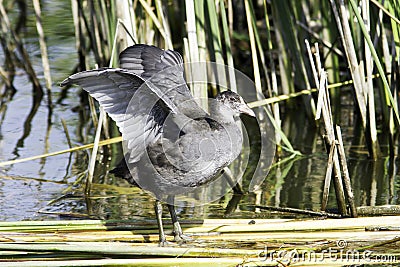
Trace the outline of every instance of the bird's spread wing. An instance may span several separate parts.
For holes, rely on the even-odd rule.
[[[122,134],[130,153],[129,158],[129,162],[133,163],[139,160],[148,145],[155,142],[161,135],[162,127],[168,114],[177,112],[177,108],[167,96],[156,87],[147,84],[144,79],[132,73],[122,69],[117,69],[106,68],[94,70],[86,71],[72,75],[62,82],[61,86],[72,84],[79,85],[100,103],[103,108],[116,123]]]
[[[178,107],[179,113],[193,119],[207,116],[207,114],[196,102],[187,86],[184,76],[184,70],[182,57],[178,52],[170,50],[163,50],[154,46],[140,44],[129,47],[122,52],[119,57],[120,67],[139,76],[157,88],[167,96]]]
[[[163,50],[157,47],[148,45],[138,44],[127,48],[122,52],[120,53],[119,58],[120,68],[126,69],[135,74],[141,77],[146,80],[150,78],[154,75],[162,71],[171,67],[178,66],[183,73],[183,61],[181,56],[178,52],[170,50]],[[182,75],[182,80],[180,81],[183,85],[185,82]]]

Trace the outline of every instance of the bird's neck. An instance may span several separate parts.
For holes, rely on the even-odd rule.
[[[235,114],[233,110],[226,106],[216,101],[212,101],[209,106],[209,107],[211,118],[221,124],[228,124],[235,123]]]

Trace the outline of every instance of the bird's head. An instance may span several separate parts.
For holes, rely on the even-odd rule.
[[[241,96],[234,92],[230,91],[223,91],[217,95],[216,100],[233,111],[234,114],[240,114],[240,113],[249,115],[250,116],[255,117],[255,113],[253,111],[247,104]]]

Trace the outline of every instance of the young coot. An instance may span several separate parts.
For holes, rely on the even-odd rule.
[[[61,86],[76,84],[80,86],[96,99],[118,126],[124,141],[124,158],[112,172],[116,175],[125,179],[129,182],[153,193],[156,199],[155,208],[159,230],[160,245],[164,245],[166,240],[162,224],[162,210],[161,201],[167,201],[173,224],[175,240],[180,241],[184,239],[174,208],[174,196],[189,191],[214,180],[221,173],[222,169],[231,163],[239,155],[242,148],[242,132],[234,118],[241,113],[256,116],[239,94],[229,91],[221,92],[209,105],[210,113],[205,112],[197,103],[191,94],[184,78],[183,60],[179,53],[171,50],[163,50],[153,46],[140,44],[129,47],[119,55],[120,68],[104,68],[81,72],[70,76],[62,82]]]

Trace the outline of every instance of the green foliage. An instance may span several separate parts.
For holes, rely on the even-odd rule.
[[[293,100],[277,103],[272,108],[272,112],[278,132],[283,133],[280,128],[286,109],[296,108],[300,105],[307,114],[310,120],[314,120],[314,96],[310,94],[295,94],[316,87],[313,81],[304,41],[306,38],[311,44],[318,42],[320,48],[322,63],[327,71],[329,84],[352,81],[351,90],[355,97],[354,105],[357,111],[354,115],[361,115],[363,132],[370,155],[376,158],[380,154],[374,152],[378,146],[377,132],[385,133],[383,140],[389,140],[393,152],[399,125],[398,92],[400,41],[400,5],[397,0],[387,0],[382,3],[376,0],[357,0],[265,1],[231,0],[221,1],[136,0],[80,1],[72,0],[72,12],[76,39],[80,62],[78,70],[93,68],[87,64],[94,57],[96,64],[101,67],[117,64],[116,55],[127,46],[136,43],[153,44],[161,48],[177,50],[183,54],[186,61],[214,61],[236,68],[254,79],[258,92],[262,92],[266,98],[281,95],[301,95],[302,101]],[[336,123],[340,123],[340,112],[341,98],[345,92],[339,88],[331,91],[333,116]],[[216,94],[216,89],[196,86],[192,89],[195,96],[203,97]],[[12,1],[7,1],[4,10],[11,10],[13,6]],[[379,78],[371,80],[373,74],[379,74]],[[277,143],[286,138],[276,136]],[[1,20],[5,29],[5,20]],[[3,79],[6,72],[2,70]],[[2,40],[5,44],[11,41]]]

